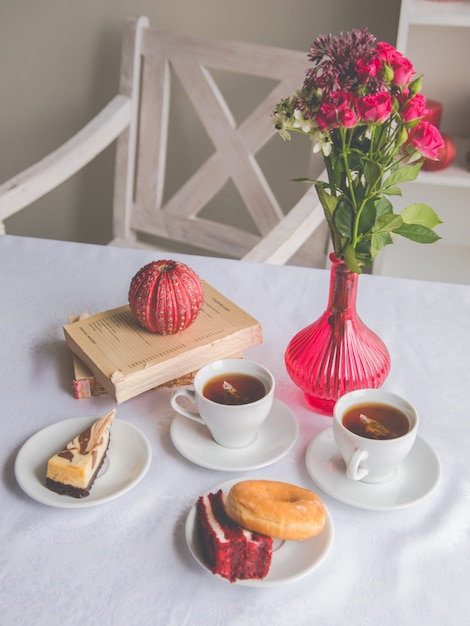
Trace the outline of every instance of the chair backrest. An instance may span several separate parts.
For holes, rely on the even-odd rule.
[[[171,250],[174,243],[217,255],[273,263],[285,263],[295,256],[300,263],[323,266],[326,258],[326,225],[313,186],[305,186],[305,193],[293,207],[281,207],[255,156],[275,134],[270,116],[277,101],[293,92],[302,82],[306,67],[306,57],[302,52],[244,43],[209,40],[150,28],[147,17],[127,21],[123,39],[119,95],[80,133],[52,155],[0,187],[0,220],[31,202],[79,169],[118,136],[114,196],[114,244],[133,246],[141,245]],[[174,108],[172,100],[176,87],[186,93],[210,141],[211,148],[198,168],[169,193],[167,186],[167,155],[173,144],[169,136]],[[274,87],[238,125],[214,76],[214,71],[273,80]],[[248,219],[234,224],[227,222],[223,208],[217,204],[217,196],[229,183],[236,190],[246,208]],[[297,252],[312,235],[317,240],[304,246],[305,252]],[[188,146],[179,147],[181,157]]]

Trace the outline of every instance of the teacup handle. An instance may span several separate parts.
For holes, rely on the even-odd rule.
[[[358,481],[363,479],[369,472],[366,468],[360,467],[361,462],[366,459],[368,455],[367,451],[357,448],[352,455],[347,464],[346,473],[347,477],[352,480]]]
[[[193,402],[195,401],[195,392],[192,390],[182,388],[174,391],[171,396],[170,401],[172,407],[175,411],[184,416],[200,423],[205,424],[200,415],[196,412],[188,410],[181,406],[177,401],[177,397],[186,397]]]

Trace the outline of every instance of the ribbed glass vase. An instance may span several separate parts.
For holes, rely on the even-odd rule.
[[[356,311],[356,300],[359,275],[351,270],[333,254],[330,254],[331,268],[328,306],[320,318],[296,334],[288,345],[285,354],[285,362],[288,373],[293,381],[303,392],[308,406],[316,412],[331,415],[336,400],[345,393],[360,388],[378,388],[383,384],[390,370],[390,358],[388,350],[382,340],[362,322]]]

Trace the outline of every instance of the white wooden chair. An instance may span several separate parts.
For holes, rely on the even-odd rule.
[[[212,254],[268,263],[284,264],[296,257],[301,264],[324,267],[327,249],[327,231],[322,211],[313,186],[305,185],[305,193],[292,209],[282,209],[255,158],[256,154],[274,134],[270,116],[276,103],[301,85],[306,68],[306,55],[300,52],[244,43],[216,41],[151,29],[147,18],[141,17],[136,20],[129,19],[124,30],[119,94],[85,127],[61,147],[39,162],[0,186],[0,228],[5,219],[41,197],[75,173],[117,139],[113,209],[114,237],[110,244],[136,247],[141,245],[148,247],[154,237],[158,239],[157,248],[170,250],[172,241],[197,247]],[[171,82],[170,77],[177,75],[216,150],[169,199],[164,200],[165,169],[168,141]],[[211,73],[214,69],[273,79],[278,82],[267,97],[238,126]],[[202,210],[231,178],[250,214],[258,232],[250,232],[201,216]],[[297,253],[303,244],[305,251]]]

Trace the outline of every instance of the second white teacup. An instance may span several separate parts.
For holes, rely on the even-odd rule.
[[[234,358],[218,360],[203,367],[196,373],[193,384],[194,389],[181,388],[173,392],[171,399],[171,407],[181,415],[206,425],[215,441],[222,446],[229,448],[241,448],[252,444],[255,440],[259,429],[269,414],[273,404],[275,381],[270,371],[262,365],[245,359]],[[187,398],[196,404],[197,412],[187,409],[179,404],[178,398]]]
[[[363,389],[350,392],[339,398],[334,407],[333,424],[333,433],[336,444],[346,464],[346,476],[352,480],[373,483],[389,481],[395,474],[397,466],[406,458],[415,443],[418,425],[418,415],[414,407],[405,399],[394,393],[377,389]],[[363,424],[370,429],[368,435],[353,424],[361,415]],[[388,425],[383,426],[386,422],[387,407],[391,407],[392,415],[389,410]],[[386,413],[374,412],[373,407],[377,407]],[[381,433],[381,427],[388,429],[388,433]],[[391,438],[379,438],[386,435]],[[357,431],[352,432],[351,428]]]

